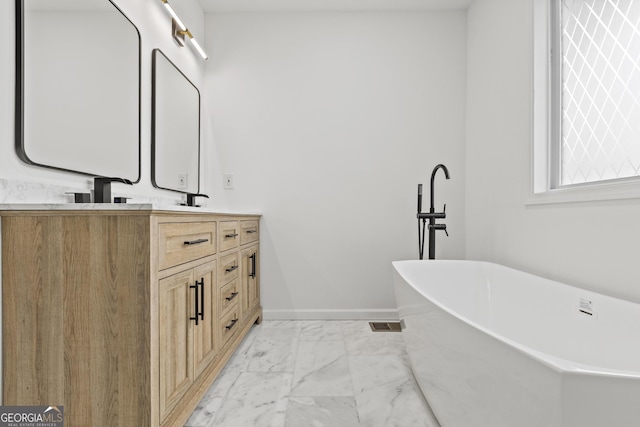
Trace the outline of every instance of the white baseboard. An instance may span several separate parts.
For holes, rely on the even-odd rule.
[[[266,320],[398,320],[398,313],[396,309],[378,310],[287,310],[273,310],[263,309],[263,319]]]

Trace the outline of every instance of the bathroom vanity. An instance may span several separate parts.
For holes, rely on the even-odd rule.
[[[152,205],[58,205],[44,209],[13,206],[0,210],[2,235],[3,405],[64,405],[65,421],[69,426],[182,426],[253,324],[261,321],[259,278],[259,215],[207,213],[187,208],[182,211],[161,209]]]

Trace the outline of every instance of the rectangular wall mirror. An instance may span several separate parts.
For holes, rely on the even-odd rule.
[[[95,176],[121,177],[136,182],[140,180],[140,34],[133,24],[110,0],[16,0],[16,148],[19,158],[30,164]]]
[[[199,193],[200,157],[200,93],[196,87],[158,48],[153,51],[152,110],[152,179],[155,187],[187,193]]]

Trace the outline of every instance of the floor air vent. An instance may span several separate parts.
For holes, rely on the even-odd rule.
[[[400,322],[369,322],[370,327],[373,332],[401,332],[401,327]]]

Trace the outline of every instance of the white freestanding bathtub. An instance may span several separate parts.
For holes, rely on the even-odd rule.
[[[624,427],[640,426],[640,305],[594,293],[495,264],[470,261],[430,261],[398,261],[393,263],[395,291],[407,349],[415,376],[426,398],[443,427]]]

